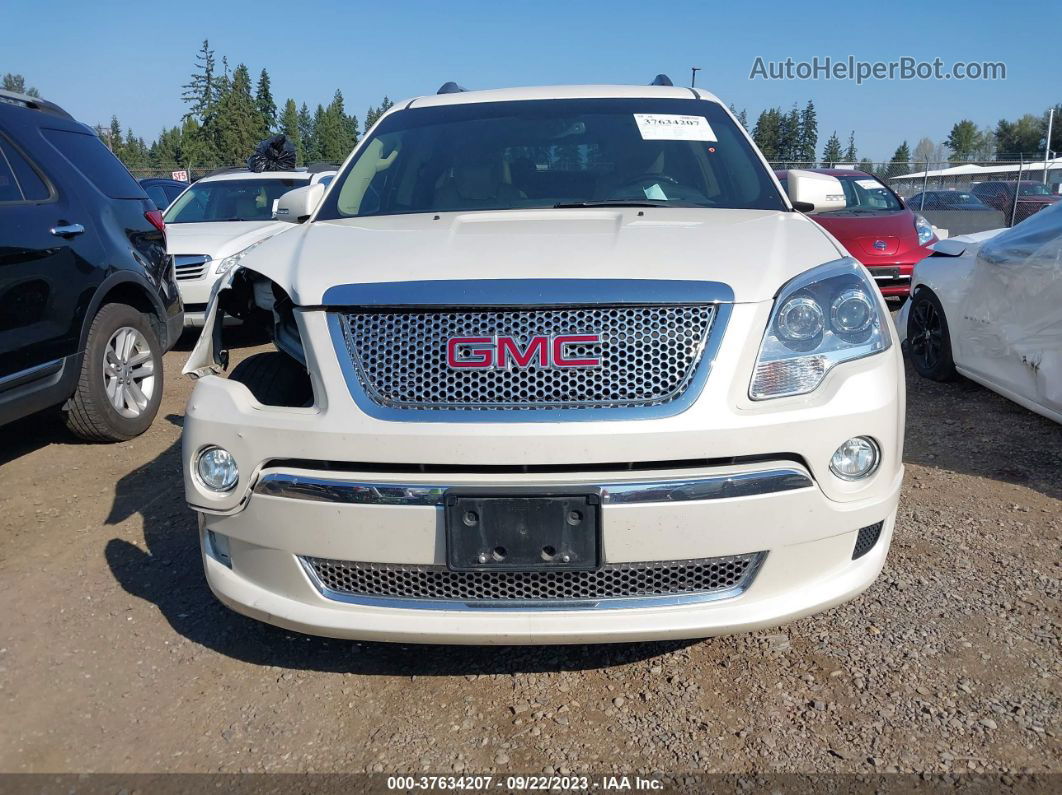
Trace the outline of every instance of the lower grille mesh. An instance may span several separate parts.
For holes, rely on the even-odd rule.
[[[594,600],[704,594],[747,587],[765,552],[741,555],[688,560],[614,564],[592,571],[476,572],[453,572],[444,567],[353,562],[314,558],[302,559],[324,589],[343,596],[498,603]]]
[[[861,528],[858,532],[856,543],[853,551],[852,560],[857,559],[865,555],[876,545],[883,527],[883,522],[874,523],[876,524]]]

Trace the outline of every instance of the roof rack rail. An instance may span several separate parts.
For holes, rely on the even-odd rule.
[[[672,86],[674,85],[671,79],[665,74],[662,73],[657,75],[649,85],[654,86]]]
[[[461,93],[469,90],[453,81],[449,81],[445,83],[438,89],[437,94],[442,94]]]
[[[55,116],[73,121],[74,119],[68,112],[56,104],[42,98],[0,89],[0,103],[15,105],[43,112]]]

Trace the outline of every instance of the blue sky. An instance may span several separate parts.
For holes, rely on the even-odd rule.
[[[233,64],[245,62],[255,76],[263,66],[269,70],[278,104],[289,96],[312,105],[329,100],[337,86],[359,118],[386,93],[395,100],[432,92],[447,79],[475,88],[566,83],[646,83],[660,71],[687,85],[690,66],[700,66],[697,83],[749,113],[750,125],[763,107],[815,101],[819,116],[819,151],[834,128],[844,141],[853,129],[860,155],[885,160],[905,138],[913,146],[924,135],[942,141],[955,121],[967,116],[983,127],[1027,112],[1040,113],[1061,98],[1051,37],[1038,44],[1036,20],[1058,20],[1058,2],[1025,2],[1017,14],[994,2],[933,3],[741,2],[541,0],[520,3],[449,0],[445,2],[243,2],[184,0],[175,3],[56,0],[46,4],[9,0],[3,13],[7,34],[0,52],[0,72],[20,72],[45,95],[88,123],[106,122],[112,114],[148,140],[184,114],[180,85],[187,81],[196,51],[204,38]],[[815,55],[875,61],[909,55],[921,60],[1006,62],[1006,81],[879,81],[862,84],[821,80],[773,82],[748,79],[755,58],[809,60]]]

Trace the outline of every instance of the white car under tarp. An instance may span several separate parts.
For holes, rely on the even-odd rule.
[[[931,299],[936,298],[943,315],[943,341],[949,348],[955,371],[973,379],[1028,408],[1062,423],[1062,204],[1044,210],[1013,228],[943,241],[935,246],[935,254],[916,265],[912,285],[912,298],[897,317],[898,329],[912,355],[912,362],[921,374],[942,381],[947,374],[947,349],[943,361],[928,363],[926,356],[933,330],[925,320],[934,310]]]

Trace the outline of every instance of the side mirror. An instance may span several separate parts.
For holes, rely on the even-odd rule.
[[[819,212],[842,209],[846,206],[846,202],[843,187],[836,177],[803,170],[789,170],[787,177],[787,193],[795,208],[802,212]]]
[[[274,216],[276,220],[294,223],[304,223],[315,210],[325,191],[325,186],[318,184],[314,184],[295,189],[285,193],[277,200]]]

